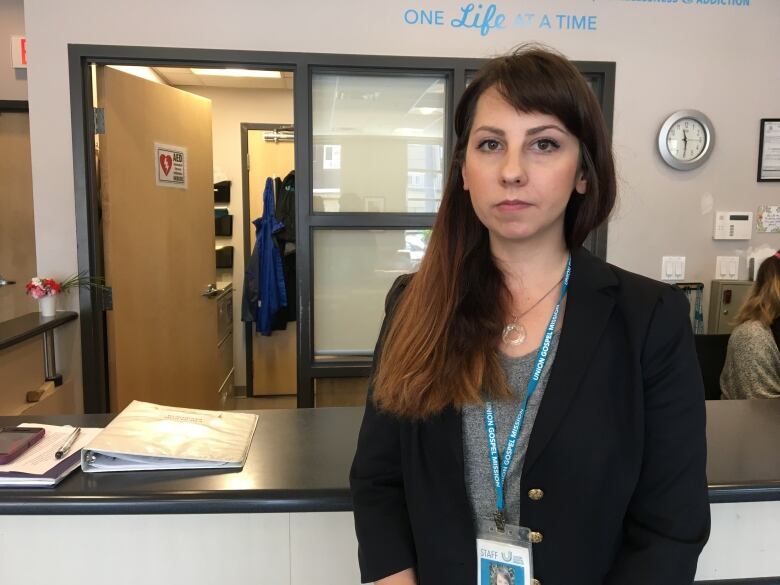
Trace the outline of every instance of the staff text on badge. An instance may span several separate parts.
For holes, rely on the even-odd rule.
[[[155,143],[154,151],[155,155],[155,161],[156,185],[166,187],[187,188],[187,149],[184,147]]]

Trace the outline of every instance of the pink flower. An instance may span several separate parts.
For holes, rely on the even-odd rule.
[[[55,295],[61,292],[62,289],[60,284],[55,280],[51,278],[44,278],[34,277],[25,286],[26,292],[36,299],[38,299],[50,295]]]

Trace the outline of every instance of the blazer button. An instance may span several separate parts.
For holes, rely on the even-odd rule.
[[[541,581],[538,581],[540,580],[534,578],[533,580],[532,578],[532,585],[541,585]]]
[[[530,538],[531,543],[536,544],[540,544],[543,540],[543,535],[539,532],[532,531],[529,536]]]
[[[544,493],[543,490],[536,488],[529,490],[528,495],[529,498],[534,501],[538,501],[540,500],[544,497]]]

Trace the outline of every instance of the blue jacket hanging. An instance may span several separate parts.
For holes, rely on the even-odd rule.
[[[266,181],[263,197],[263,217],[252,221],[256,228],[256,242],[246,270],[242,303],[242,321],[256,321],[256,330],[263,335],[271,335],[272,316],[287,305],[284,277],[280,252],[272,236],[284,228],[284,224],[275,218],[274,207],[273,180],[269,177]]]

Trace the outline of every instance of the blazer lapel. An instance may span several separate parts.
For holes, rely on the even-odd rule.
[[[534,423],[523,467],[524,474],[531,468],[555,432],[565,415],[569,405],[576,393],[582,377],[599,345],[599,341],[613,309],[614,299],[610,292],[603,289],[618,285],[617,279],[607,265],[583,248],[572,251],[572,272],[559,344],[546,390]]]

